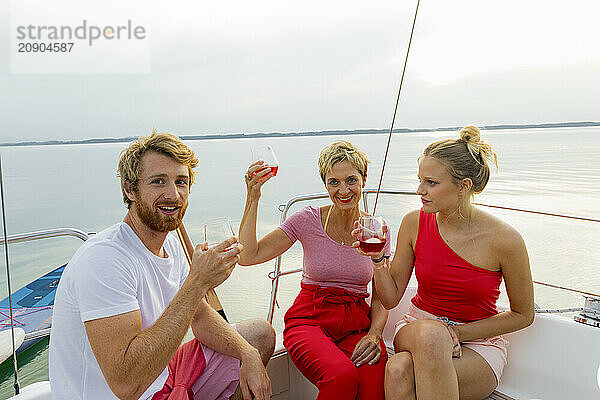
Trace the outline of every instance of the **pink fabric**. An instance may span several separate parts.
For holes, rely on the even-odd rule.
[[[233,395],[239,384],[239,377],[240,361],[233,357],[225,355],[203,345],[202,347],[206,358],[207,365],[203,373],[191,388],[194,395],[194,400],[204,400],[208,399],[221,400],[227,400]]]
[[[505,366],[507,362],[507,349],[510,343],[501,336],[494,336],[494,337],[477,340],[462,342],[460,345],[471,349],[478,353],[490,366],[496,377],[497,383],[499,382]],[[402,319],[395,323],[395,336],[401,328],[413,321],[423,319],[437,319],[438,316],[422,310],[411,304],[407,313],[403,315]]]
[[[323,228],[321,221],[321,213],[319,208],[309,206],[292,215],[282,223],[280,227],[293,242],[299,240],[303,247],[303,268],[302,283],[327,287],[337,287],[357,293],[366,293],[368,284],[373,276],[373,266],[370,257],[359,255],[356,249],[350,246],[341,245],[329,237]],[[390,241],[388,240],[385,247],[386,255],[390,250]]]
[[[154,394],[151,400],[202,400],[206,399],[225,400],[231,397],[239,384],[239,377],[240,361],[236,358],[219,353],[203,345],[195,338],[180,347],[168,366],[169,375],[163,388],[158,392]]]
[[[192,386],[201,375],[206,366],[206,362],[201,344],[197,339],[193,339],[179,347],[175,355],[168,365],[169,374],[164,386],[160,391],[154,394],[151,400],[189,400],[193,399]]]
[[[496,302],[500,293],[499,287],[502,280],[502,271],[492,271],[472,265],[457,254],[446,244],[439,233],[435,214],[429,214],[421,210],[420,215],[418,233],[415,249],[415,258],[414,267],[418,285],[417,293],[411,301],[418,308],[439,316],[443,316],[458,322],[470,322],[486,318],[497,314]]]

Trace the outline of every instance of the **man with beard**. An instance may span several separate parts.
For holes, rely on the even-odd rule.
[[[213,247],[197,246],[189,266],[175,235],[169,233],[179,226],[185,213],[197,159],[192,151],[174,135],[154,132],[150,137],[141,137],[122,152],[118,168],[123,195],[128,211],[123,221],[97,234],[81,246],[65,269],[56,293],[50,349],[50,378],[54,399],[166,399],[171,391],[180,393],[178,398],[215,399],[269,399],[271,394],[270,382],[265,367],[274,349],[274,332],[268,322],[259,320],[243,321],[232,327],[202,299],[207,292],[228,278],[238,260],[241,247],[233,237]],[[182,372],[193,381],[191,387],[178,388],[177,374]],[[190,326],[196,338],[179,347]]]

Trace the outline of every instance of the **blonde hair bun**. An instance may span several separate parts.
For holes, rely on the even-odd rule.
[[[423,155],[437,159],[446,165],[449,173],[456,183],[468,177],[473,182],[472,193],[480,193],[488,183],[490,175],[490,165],[494,165],[498,169],[497,156],[490,145],[481,140],[479,128],[469,125],[460,130],[458,139],[445,139],[432,143],[424,150]]]
[[[470,126],[466,126],[460,130],[460,139],[467,143],[475,143],[480,141],[480,132],[478,128],[474,126],[468,125]]]

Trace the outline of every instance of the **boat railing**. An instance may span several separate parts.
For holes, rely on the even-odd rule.
[[[85,242],[89,238],[89,234],[81,230],[74,228],[66,227],[64,228],[60,228],[44,230],[18,234],[8,235],[7,242],[9,244],[25,242],[42,239],[60,237],[69,236],[78,238]],[[3,235],[0,239],[0,246],[4,245],[6,239]]]
[[[275,309],[277,304],[277,295],[279,287],[279,279],[281,277],[301,272],[303,268],[298,268],[281,271],[282,254],[275,259],[273,271],[269,273],[269,277],[272,281],[272,286],[267,319],[272,324]],[[600,222],[598,219],[545,212],[515,208],[487,204],[479,203],[473,203],[479,206],[504,210],[563,218],[585,221]],[[282,204],[278,207],[281,214],[280,224],[286,220],[290,208],[297,203],[328,198],[328,193],[324,192],[322,193],[306,194],[293,197],[285,204]],[[600,296],[597,294],[538,281],[533,281],[536,284],[583,294],[588,300],[588,296],[596,297]],[[414,191],[407,191],[392,189],[381,189],[378,193],[386,195],[401,195],[414,196],[418,194]],[[368,195],[377,193],[377,189],[371,188],[363,190],[363,206],[365,210],[369,210]],[[535,310],[539,312],[556,312],[553,310]],[[570,309],[569,312],[580,310]]]
[[[279,286],[279,278],[283,276],[294,274],[302,271],[302,268],[292,269],[284,271],[281,271],[282,254],[275,259],[275,264],[274,269],[269,275],[272,281],[272,286],[267,319],[271,324],[272,322],[277,300],[277,294]],[[280,223],[283,223],[286,219],[290,208],[296,203],[327,198],[329,197],[328,193],[325,192],[319,193],[300,195],[293,197],[285,204],[280,205],[278,209],[282,212]],[[379,194],[406,195],[416,195],[415,191],[407,191],[388,189],[382,189]],[[364,189],[362,198],[363,200],[363,206],[365,210],[369,210],[368,203],[368,195],[377,193],[377,189]]]
[[[0,237],[0,246],[4,246],[5,243],[10,244],[28,242],[36,240],[61,237],[75,237],[85,242],[91,235],[79,229],[68,227],[62,227],[64,228],[59,228],[37,231],[17,234],[9,235],[6,239],[4,236]],[[46,328],[36,331],[30,332],[25,335],[25,340],[38,339],[49,335],[52,328]]]

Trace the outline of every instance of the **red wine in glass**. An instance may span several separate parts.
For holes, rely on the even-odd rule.
[[[254,174],[258,173],[262,171],[267,168],[271,168],[271,170],[270,172],[274,175],[272,176],[276,176],[278,171],[278,165],[272,166],[268,165],[264,167],[255,172]]]
[[[279,165],[277,158],[273,149],[269,144],[265,146],[255,146],[251,148],[252,158],[253,163],[260,160],[264,162],[264,167],[258,170],[255,174],[267,168],[271,168],[271,172],[275,177],[278,171]]]
[[[385,248],[386,238],[383,228],[383,221],[382,217],[366,216],[362,216],[359,220],[359,227],[360,231],[358,239],[359,243],[359,247],[363,252],[368,254],[379,253]]]
[[[377,253],[381,252],[384,248],[386,242],[385,241],[378,238],[370,238],[363,241],[359,241],[359,248],[365,253]]]

